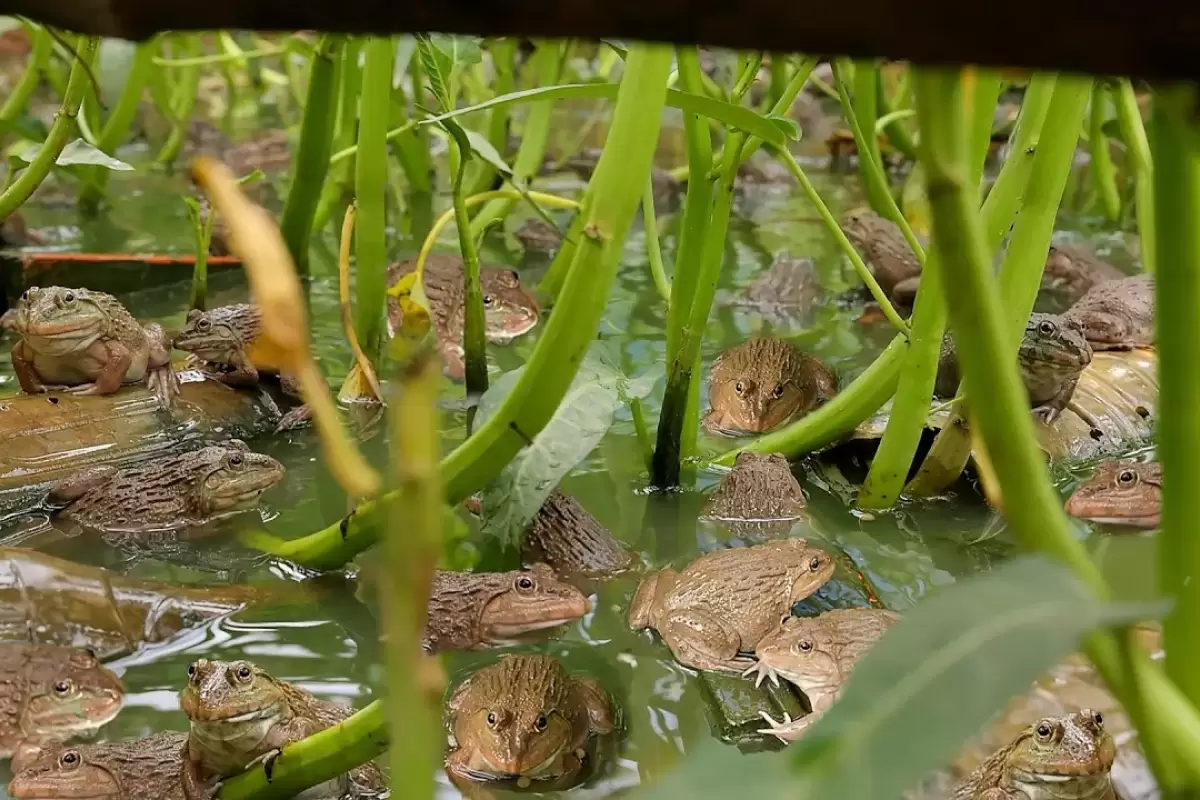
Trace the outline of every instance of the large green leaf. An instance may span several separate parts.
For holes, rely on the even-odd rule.
[[[108,155],[82,139],[75,139],[64,147],[56,161],[56,165],[61,167],[82,166],[98,166],[117,171],[133,171],[133,166]],[[16,159],[28,163],[33,161],[42,146],[38,142],[21,142],[10,148],[8,154],[10,159]]]
[[[955,583],[919,603],[869,652],[851,676],[838,703],[788,750],[793,770],[778,769],[765,758],[725,757],[719,752],[701,753],[703,768],[692,762],[682,765],[679,776],[653,789],[691,798],[727,796],[721,786],[742,786],[759,798],[774,796],[791,800],[900,797],[946,763],[1013,697],[1028,689],[1031,682],[1078,646],[1082,636],[1096,627],[1136,622],[1162,613],[1164,605],[1102,603],[1066,567],[1041,557],[1021,557],[991,572]]]
[[[605,345],[599,342],[589,350],[562,402],[547,425],[484,490],[482,503],[486,520],[483,530],[486,535],[497,536],[507,543],[515,542],[562,478],[594,449],[611,426],[617,410],[631,399],[645,397],[653,387],[657,375],[648,374],[632,379],[623,374]],[[478,425],[492,414],[519,379],[524,368],[505,374],[490,387],[481,400]]]

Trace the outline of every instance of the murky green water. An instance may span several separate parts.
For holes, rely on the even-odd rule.
[[[382,688],[374,616],[354,598],[352,583],[311,603],[296,602],[239,614],[113,662],[130,689],[127,707],[102,735],[115,739],[186,727],[175,697],[190,661],[199,656],[254,659],[276,676],[361,708]],[[905,609],[930,591],[1005,558],[1012,546],[997,520],[974,496],[949,496],[868,519],[846,509],[851,490],[834,468],[795,467],[809,494],[812,520],[795,528],[839,556],[839,576],[808,603],[818,606],[864,604],[871,593],[891,608]],[[625,729],[616,752],[580,795],[601,796],[661,773],[683,753],[714,734],[696,678],[678,666],[653,636],[629,632],[625,614],[637,577],[626,577],[602,587],[587,618],[542,643],[527,646],[562,658],[569,669],[594,676],[611,691],[623,710]],[[861,325],[852,272],[798,190],[778,187],[754,191],[740,201],[730,235],[722,291],[744,287],[782,251],[813,258],[828,292],[811,317],[793,324],[722,306],[715,310],[703,345],[706,366],[720,350],[759,332],[789,336],[829,361],[847,384],[892,337],[886,324]],[[683,564],[700,552],[737,544],[723,528],[695,518],[719,473],[701,473],[695,489],[667,498],[648,496],[631,418],[626,410],[600,446],[565,480],[563,488],[655,565]],[[49,227],[64,240],[63,248],[87,250],[185,251],[191,248],[180,178],[114,175],[117,208],[102,221],[81,224],[72,207],[31,206],[26,214],[32,227]],[[272,581],[281,586],[299,579],[295,570],[240,549],[228,535],[164,557],[118,549],[90,536],[54,542],[49,551],[145,578],[207,582]],[[312,433],[252,442],[288,465],[288,478],[264,497],[263,524],[274,533],[288,537],[310,532],[344,515],[345,503],[321,463]],[[616,287],[600,327],[600,337],[617,344],[625,372],[663,371],[665,306],[651,285],[640,228],[630,238]],[[317,351],[332,380],[339,382],[348,364],[337,312],[336,281],[330,277],[334,248],[331,239],[314,248],[313,331]],[[183,321],[189,288],[181,284],[121,294],[135,315],[178,327]],[[814,171],[823,195],[836,210],[859,200],[855,178]],[[1062,222],[1091,238],[1120,265],[1131,261],[1120,236],[1105,235],[1091,218],[1081,217]],[[239,273],[213,274],[211,305],[246,299]],[[461,389],[447,384],[446,447],[462,438]],[[486,260],[516,265],[530,283],[546,265],[521,260],[496,240],[484,253]],[[498,657],[490,651],[447,655],[452,681]],[[536,334],[506,348],[491,348],[496,363],[508,370],[529,356]],[[0,528],[0,542],[41,523],[34,516]],[[0,362],[0,396],[17,390],[7,359]],[[677,219],[663,219],[663,246],[670,259]],[[662,380],[646,407],[653,430]],[[479,569],[509,566],[503,555],[488,556]],[[412,243],[396,241],[393,256],[413,251]],[[709,449],[729,446],[726,442],[704,440]],[[445,796],[457,794],[441,776]]]

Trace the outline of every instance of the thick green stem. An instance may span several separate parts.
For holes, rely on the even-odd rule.
[[[386,234],[386,197],[388,166],[386,136],[388,123],[395,47],[390,37],[371,37],[366,41],[357,156],[355,192],[358,211],[355,231],[356,289],[355,329],[361,347],[374,364],[379,364],[384,330],[387,255]]]
[[[284,209],[280,229],[300,275],[307,275],[309,246],[316,211],[322,192],[329,164],[338,93],[340,56],[345,37],[326,33],[319,40],[314,48],[300,139],[295,158],[291,184]]]
[[[857,142],[859,149],[859,168],[870,206],[878,213],[887,216],[889,206],[894,207],[894,202],[888,203],[890,193],[885,185],[882,193],[878,184],[868,178],[868,162],[882,163],[876,131],[878,87],[880,79],[878,63],[873,61],[856,61],[854,67],[853,111],[867,136],[861,141]]]
[[[499,474],[503,467],[543,429],[561,402],[595,336],[621,256],[622,251],[656,147],[671,60],[671,49],[658,45],[637,44],[630,49],[603,153],[592,177],[578,220],[582,223],[573,262],[555,308],[521,376],[494,414],[441,462],[445,500],[457,504]],[[391,494],[362,504],[354,515],[302,539],[263,541],[273,552],[313,568],[336,568],[375,542],[378,517]]]
[[[359,62],[363,41],[357,37],[346,41],[342,49],[337,130],[331,149],[338,152],[355,146],[358,124],[358,113],[362,76],[362,71]],[[331,159],[329,168],[312,224],[312,230],[321,230],[341,207],[348,195],[352,192],[355,160],[353,156],[335,161]]]
[[[516,40],[510,36],[491,41],[488,50],[493,64],[495,77],[491,83],[492,96],[499,96],[515,91],[514,72],[514,62],[516,50]],[[498,152],[503,153],[505,149],[509,120],[509,106],[501,106],[488,111],[487,139]],[[477,194],[490,188],[497,173],[496,168],[483,159],[475,159],[472,168],[468,182],[463,191],[466,196]]]
[[[435,177],[430,154],[429,138],[430,134],[426,126],[417,126],[413,129],[396,136],[394,146],[408,182],[406,201],[409,212],[410,234],[414,241],[424,241],[433,221],[433,194],[435,186]],[[409,68],[414,95],[411,99],[414,105],[411,113],[418,117],[417,104],[423,104],[424,69],[419,58],[412,58]],[[404,105],[397,104],[394,110],[397,116],[403,118],[409,112]]]
[[[31,52],[24,72],[0,108],[0,125],[5,125],[14,121],[24,112],[29,98],[37,87],[51,55],[53,39],[44,26],[28,25],[31,41]]]
[[[196,64],[179,69],[174,86],[169,98],[167,115],[172,123],[172,129],[156,159],[159,164],[169,165],[174,162],[186,138],[188,127],[197,99],[201,70]],[[200,47],[199,35],[183,35],[179,44],[184,52],[193,55],[199,54]]]
[[[1152,273],[1156,271],[1157,263],[1155,198],[1157,193],[1154,188],[1155,176],[1154,164],[1135,94],[1131,82],[1127,79],[1121,79],[1118,84],[1115,103],[1122,134],[1131,155],[1135,180],[1136,206],[1142,268],[1146,272]]]
[[[1103,128],[1106,118],[1110,93],[1105,83],[1097,82],[1093,89],[1089,119],[1089,141],[1091,156],[1091,176],[1101,201],[1101,206],[1107,219],[1111,222],[1119,221],[1121,213],[1121,203],[1110,148],[1110,141]]]
[[[1002,81],[998,69],[974,68],[974,90],[972,94],[972,125],[970,143],[970,152],[973,157],[971,179],[976,186],[980,186],[988,152]]]
[[[62,104],[56,114],[47,136],[33,160],[9,186],[0,195],[0,221],[5,220],[27,200],[46,177],[75,129],[75,119],[89,80],[87,72],[95,57],[100,40],[95,37],[80,37],[79,56],[72,65]]]
[[[1154,136],[1156,232],[1160,255],[1156,284],[1156,340],[1159,356],[1158,456],[1165,476],[1159,549],[1160,587],[1175,600],[1174,608],[1163,624],[1167,671],[1194,705],[1200,706],[1200,584],[1200,537],[1195,536],[1194,523],[1200,516],[1200,465],[1195,458],[1200,442],[1200,290],[1200,156],[1193,139],[1196,92],[1191,84],[1160,89],[1154,100]]]
[[[914,141],[903,117],[898,111],[909,111],[898,101],[889,97],[885,87],[885,81],[881,70],[880,79],[877,83],[877,111],[878,117],[876,127],[884,131],[890,144],[906,158],[916,160],[916,153]],[[907,94],[902,88],[896,94],[903,95]],[[999,89],[997,82],[997,94]]]
[[[453,188],[453,203],[460,247],[465,269],[465,317],[463,334],[466,390],[469,396],[480,397],[488,388],[488,378],[486,356],[485,315],[480,277],[480,265],[476,246],[468,223],[469,217],[463,191],[464,154],[456,138],[452,135],[449,142],[450,168],[455,177]]]
[[[661,297],[669,304],[671,297],[671,287],[670,282],[665,273],[665,269],[659,241],[654,203],[653,181],[648,179],[642,198],[643,224],[647,250],[647,256],[653,280]]]

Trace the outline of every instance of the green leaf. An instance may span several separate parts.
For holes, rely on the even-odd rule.
[[[567,473],[591,453],[611,426],[618,409],[632,398],[646,396],[652,389],[657,376],[649,374],[632,379],[622,373],[604,343],[598,343],[588,351],[564,399],[547,425],[483,492],[484,534],[499,537],[506,543],[515,543],[549,495]],[[478,426],[492,415],[517,382],[524,368],[502,375],[481,398]]]
[[[80,166],[98,166],[117,171],[133,171],[133,166],[108,155],[82,139],[76,139],[66,145],[61,152],[56,161],[57,166],[63,167]],[[32,142],[22,142],[9,149],[9,158],[31,163],[41,148],[41,144]]]
[[[1081,636],[1098,627],[1125,624],[1152,618],[1165,610],[1164,604],[1103,604],[1067,567],[1042,557],[1020,557],[986,574],[960,581],[920,602],[869,652],[852,673],[838,702],[790,750],[791,774],[774,769],[766,759],[752,764],[743,756],[723,759],[718,752],[703,754],[704,768],[693,762],[676,771],[685,776],[671,782],[678,797],[725,797],[715,780],[729,786],[754,786],[755,796],[810,800],[899,797],[956,757],[965,742],[980,731],[999,709],[1080,644]],[[650,786],[639,790],[648,798]]]
[[[802,134],[799,124],[794,120],[786,116],[775,114],[769,114],[765,118],[778,127],[791,140],[796,141],[800,139]]]
[[[507,177],[512,175],[512,169],[504,160],[499,153],[487,138],[481,134],[469,128],[463,128],[473,152]]]
[[[436,33],[428,36],[430,43],[446,60],[450,67],[443,73],[448,76],[452,72],[456,72],[465,67],[478,63],[482,60],[482,55],[479,38]]]
[[[430,85],[431,90],[443,111],[453,108],[445,79],[452,65],[442,52],[433,46],[428,35],[416,33],[415,37],[423,70]]]

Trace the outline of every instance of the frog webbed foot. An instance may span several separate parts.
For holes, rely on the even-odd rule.
[[[273,774],[274,765],[281,754],[281,749],[275,748],[264,753],[253,760],[246,765],[246,772],[261,764],[268,780],[270,780]]]
[[[159,400],[164,408],[169,408],[180,391],[178,377],[169,363],[167,365],[149,370],[147,374],[147,387]]]
[[[680,663],[697,670],[715,670],[742,673],[751,663],[751,657],[739,655],[741,641],[738,633],[730,628],[718,617],[708,612],[696,609],[673,612],[664,620],[659,632]]]
[[[275,429],[275,433],[279,433],[306,427],[311,423],[312,417],[312,412],[309,406],[305,404],[292,409],[285,414],[280,420]]]
[[[1047,404],[1034,408],[1032,412],[1034,419],[1048,426],[1053,424],[1062,414],[1062,409],[1055,405]]]
[[[811,718],[807,716],[793,720],[788,712],[783,712],[782,720],[777,721],[765,712],[760,712],[760,716],[768,723],[770,727],[758,730],[759,733],[774,735],[782,741],[786,743],[797,741],[811,724]]]
[[[53,391],[60,391],[63,393],[84,396],[99,394],[103,393],[95,382],[91,382],[72,386],[54,387],[44,387],[48,390]]]

